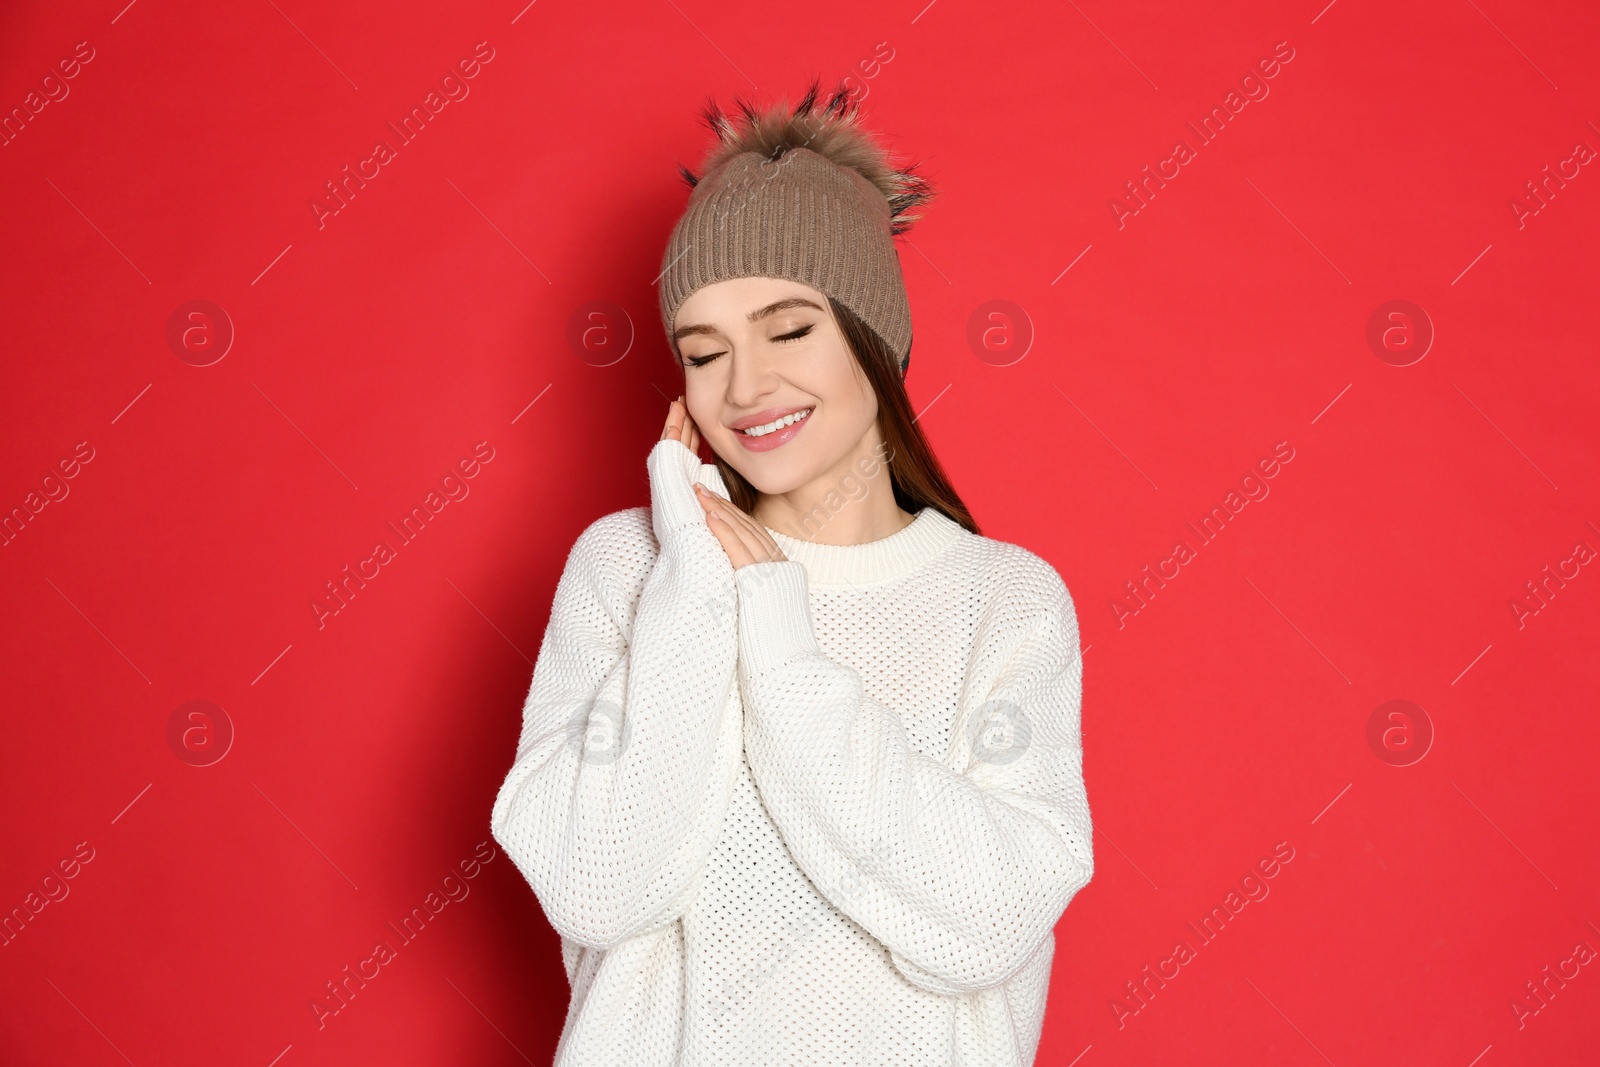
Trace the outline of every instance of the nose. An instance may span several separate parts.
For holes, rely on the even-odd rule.
[[[772,393],[778,383],[778,377],[769,360],[759,355],[734,350],[727,357],[732,361],[726,392],[729,405],[738,408],[751,409],[759,406],[761,400]]]

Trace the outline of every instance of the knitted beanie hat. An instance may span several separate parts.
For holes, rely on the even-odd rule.
[[[909,213],[934,195],[928,181],[891,163],[886,152],[857,125],[859,105],[842,82],[818,111],[819,84],[816,80],[791,112],[785,101],[759,114],[746,102],[736,101],[743,121],[736,124],[711,100],[701,116],[718,140],[703,160],[700,177],[680,164],[680,175],[692,190],[686,211],[674,227],[664,255],[658,302],[669,339],[678,307],[698,288],[726,279],[757,276],[796,280],[833,297],[873,328],[897,357],[902,378],[908,369],[913,328],[894,238],[922,216]]]

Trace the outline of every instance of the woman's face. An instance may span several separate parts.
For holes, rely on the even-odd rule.
[[[747,277],[721,281],[698,289],[677,309],[674,328],[685,374],[685,400],[692,419],[713,450],[764,495],[786,493],[849,468],[879,443],[877,396],[850,351],[822,292],[798,282],[764,277]],[[808,413],[790,425],[754,437],[741,432],[752,425],[770,430],[770,423],[798,411]]]

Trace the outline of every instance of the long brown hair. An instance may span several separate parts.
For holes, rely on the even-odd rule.
[[[829,296],[828,303],[850,350],[872,386],[878,401],[878,427],[885,446],[884,462],[889,471],[895,500],[899,507],[912,514],[931,506],[975,535],[982,532],[950,482],[916,420],[899,368],[899,360],[878,333],[846,306]],[[713,459],[729,491],[729,500],[743,512],[752,513],[760,492],[720,456],[713,452]]]

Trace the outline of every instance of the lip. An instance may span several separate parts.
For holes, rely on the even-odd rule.
[[[800,433],[814,418],[815,405],[801,405],[782,408],[774,408],[740,419],[729,425],[743,448],[753,452],[765,452],[781,447]],[[751,437],[740,431],[751,426],[762,425],[792,413],[812,409],[812,414],[775,432],[758,437]]]
[[[769,408],[749,416],[742,417],[727,425],[734,431],[742,431],[751,427],[762,425],[796,412],[804,410],[815,405],[799,405],[795,406]]]

